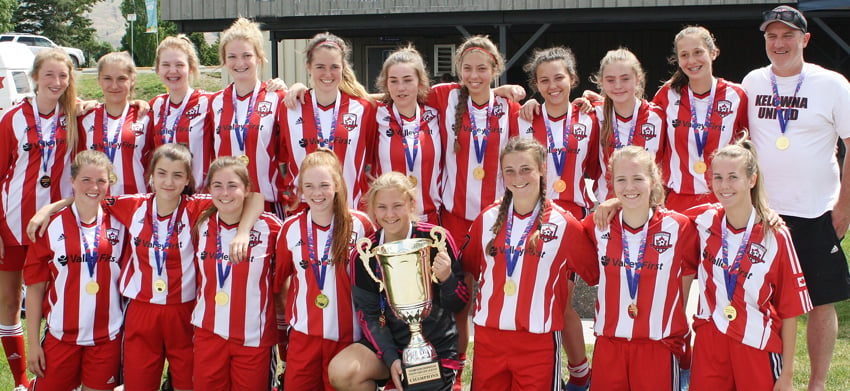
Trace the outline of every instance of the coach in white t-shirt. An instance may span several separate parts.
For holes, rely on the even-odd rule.
[[[786,6],[779,6],[765,13],[760,29],[764,32],[766,53],[772,65],[751,71],[742,82],[749,99],[748,110],[750,135],[756,146],[770,207],[782,215],[789,227],[804,273],[807,284],[815,309],[809,313],[807,342],[811,365],[810,390],[823,390],[837,334],[838,321],[833,303],[850,298],[850,276],[839,238],[844,236],[850,222],[850,176],[840,177],[835,148],[839,137],[850,149],[850,84],[842,75],[804,61],[803,51],[810,39],[806,19],[799,10]],[[850,172],[850,158],[844,161],[844,173]]]

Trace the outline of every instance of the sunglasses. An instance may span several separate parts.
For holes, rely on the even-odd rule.
[[[791,10],[772,10],[763,12],[763,20],[766,21],[771,20],[775,20],[787,22],[799,27],[801,27],[805,31],[807,23],[803,20],[801,16],[798,12]]]

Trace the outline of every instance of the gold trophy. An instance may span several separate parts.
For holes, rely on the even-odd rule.
[[[357,250],[366,270],[370,276],[379,286],[379,291],[385,291],[392,310],[396,317],[408,324],[410,331],[410,342],[402,351],[403,388],[407,391],[427,390],[436,388],[443,385],[438,357],[433,346],[423,337],[421,323],[430,313],[432,306],[432,281],[438,283],[436,277],[431,274],[431,246],[445,252],[447,232],[442,227],[436,226],[431,230],[430,235],[433,240],[421,238],[395,241],[374,248],[370,253],[365,250],[373,246],[369,238],[361,238],[357,243]],[[369,264],[369,258],[376,256],[382,279],[378,279],[374,274]]]

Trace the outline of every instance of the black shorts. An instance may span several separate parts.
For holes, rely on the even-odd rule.
[[[781,215],[789,229],[803,272],[813,305],[817,306],[841,301],[850,298],[850,272],[848,272],[848,263],[832,223],[831,212],[827,212],[819,217],[813,219]]]

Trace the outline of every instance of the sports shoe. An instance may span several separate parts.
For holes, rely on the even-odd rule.
[[[679,375],[680,387],[680,391],[688,391],[689,389],[690,380],[691,376],[691,369],[680,369]]]
[[[27,391],[27,387],[26,387],[22,385],[19,385],[12,390],[14,391]]]

